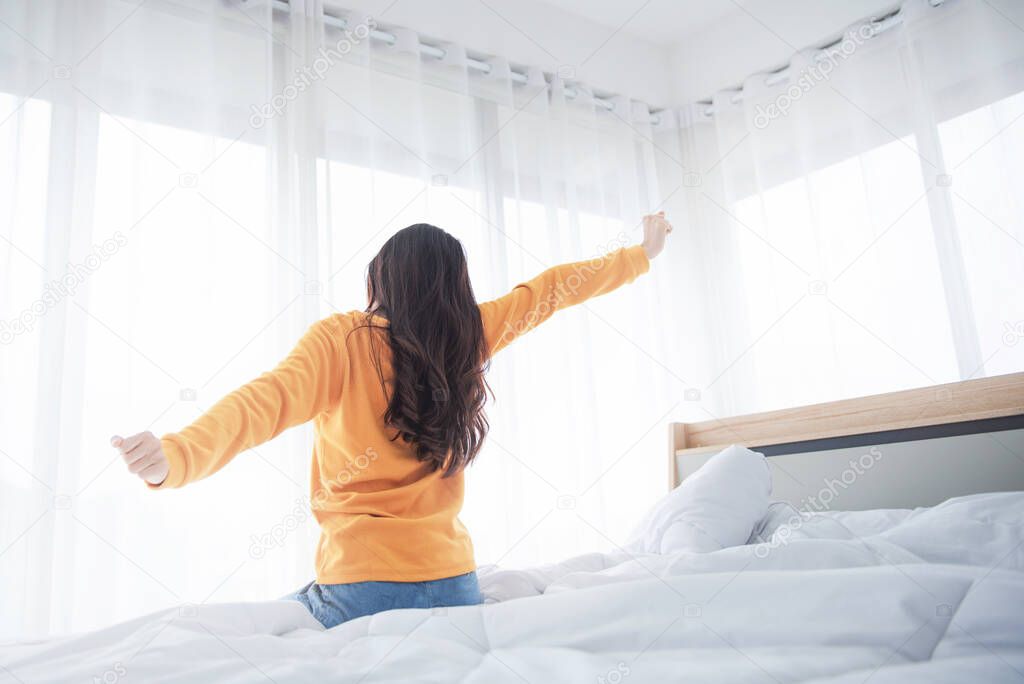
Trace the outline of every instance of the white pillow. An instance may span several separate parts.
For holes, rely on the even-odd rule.
[[[733,444],[714,456],[654,506],[629,537],[625,549],[634,553],[709,552],[746,543],[754,527],[767,512],[771,490],[771,478],[764,455]]]

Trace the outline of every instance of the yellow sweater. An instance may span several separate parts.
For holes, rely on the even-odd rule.
[[[476,569],[470,535],[457,517],[463,504],[464,473],[444,478],[416,459],[405,441],[392,441],[383,420],[387,401],[371,356],[370,335],[377,335],[385,381],[389,380],[390,366],[385,335],[361,326],[365,313],[351,312],[331,316],[312,325],[288,357],[275,368],[223,398],[201,417],[178,433],[165,434],[161,441],[171,469],[165,481],[155,488],[179,487],[217,472],[238,453],[269,440],[290,427],[312,420],[316,429],[311,472],[311,507],[322,529],[316,556],[317,582],[325,584],[371,581],[425,581],[459,575]],[[479,305],[487,347],[492,355],[561,309],[611,291],[648,271],[649,263],[643,249],[635,245],[596,259],[554,267],[498,299]]]

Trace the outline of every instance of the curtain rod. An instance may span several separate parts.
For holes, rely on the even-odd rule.
[[[343,30],[348,30],[350,24],[346,19],[328,14],[325,9],[323,16],[323,22],[327,25]],[[442,59],[447,55],[446,51],[440,47],[421,42],[418,49],[421,53],[435,58]],[[466,62],[468,68],[487,74],[491,72],[492,68],[490,64],[481,60],[467,56]],[[377,29],[371,29],[370,36],[389,45],[394,45],[397,41],[396,36],[389,32]],[[523,84],[528,83],[528,75],[510,68],[512,82]],[[594,102],[609,111],[615,110],[615,105],[610,99],[594,96]],[[272,0],[272,8],[282,11],[290,11],[289,0]],[[662,118],[657,111],[652,111],[648,106],[649,122],[653,125],[660,124]],[[579,90],[567,85],[564,89],[566,99],[575,99],[579,94]],[[550,80],[554,75],[544,71],[545,78],[550,88]]]
[[[904,16],[903,3],[886,13],[865,18],[855,23],[850,27],[839,37],[825,44],[814,48],[815,57],[823,54],[828,50],[842,43],[845,35],[849,28],[867,26],[870,31],[868,39],[874,38],[903,22]],[[788,62],[783,65],[768,71],[764,84],[771,86],[778,84],[787,80],[792,63]],[[695,105],[704,107],[701,111],[705,116],[713,116],[715,109],[710,98],[696,102]],[[734,104],[743,100],[743,85],[724,89],[736,91],[729,100]],[[937,8],[944,4],[946,0],[926,0],[930,7]],[[764,72],[754,72],[753,76]]]
[[[887,13],[868,17],[852,25],[870,27],[869,38],[873,38],[903,22],[904,17],[903,3]],[[771,86],[785,81],[792,66],[791,61],[770,71],[765,80],[766,85]],[[420,53],[442,60],[448,54],[443,48],[420,41],[418,45]],[[323,18],[324,24],[343,30],[348,30],[349,22],[343,18],[329,14],[324,10]],[[492,69],[491,65],[482,60],[466,56],[467,67],[488,75]],[[394,34],[378,29],[371,29],[370,36],[389,45],[395,45],[397,38]],[[695,103],[698,107],[703,106],[702,113],[710,118],[716,112],[710,98]],[[616,105],[608,98],[594,95],[593,100],[604,109],[612,112]],[[528,82],[528,75],[510,68],[510,79],[515,83],[524,84]],[[662,110],[652,110],[648,107],[650,125],[659,125],[663,122]],[[843,36],[815,48],[815,55],[819,55],[842,42]],[[271,0],[272,8],[281,11],[290,11],[289,0]],[[730,89],[736,91],[731,98],[731,103],[737,103],[743,100],[743,85]],[[567,85],[564,90],[566,98],[575,99],[579,94],[578,89]],[[941,7],[946,0],[924,0],[933,8]],[[554,74],[543,72],[549,87]]]

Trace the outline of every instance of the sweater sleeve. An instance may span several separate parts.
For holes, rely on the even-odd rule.
[[[326,319],[311,326],[288,356],[275,368],[227,395],[191,424],[179,432],[163,435],[161,445],[169,463],[169,474],[160,485],[148,485],[154,489],[178,487],[209,476],[223,467],[240,452],[270,440],[288,428],[308,421],[337,402],[340,395],[342,366],[332,320]]]
[[[480,311],[489,354],[495,354],[521,335],[548,319],[557,311],[583,302],[590,298],[610,292],[649,271],[649,260],[640,245],[621,249],[591,260],[565,264],[548,269],[532,280],[518,285],[508,294],[498,299],[480,304]]]

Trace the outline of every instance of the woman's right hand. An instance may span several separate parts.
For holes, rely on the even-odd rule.
[[[650,214],[643,217],[643,225],[644,235],[642,246],[649,260],[654,258],[663,251],[667,234],[672,233],[673,227],[665,217],[664,210],[655,214]]]
[[[160,440],[150,432],[144,432],[124,438],[116,435],[111,438],[111,445],[118,449],[128,466],[129,471],[152,485],[159,485],[165,480],[169,472],[169,465],[168,460],[162,449]]]

